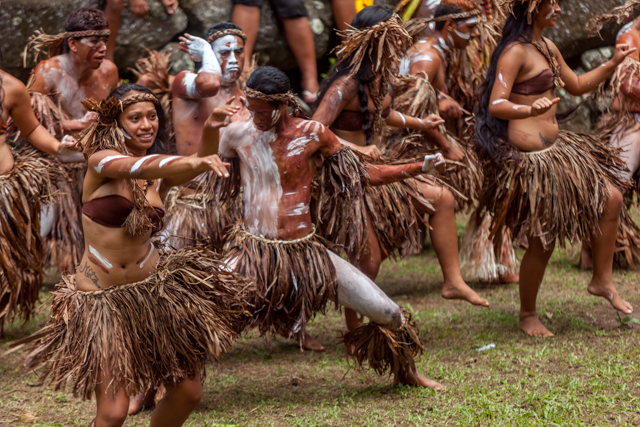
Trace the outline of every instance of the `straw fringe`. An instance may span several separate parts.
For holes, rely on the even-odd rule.
[[[39,217],[41,204],[49,201],[53,191],[52,174],[55,170],[55,165],[38,154],[33,147],[28,146],[18,151],[12,151],[15,163],[13,169],[0,177],[1,190],[0,198],[0,336],[5,321],[12,322],[19,317],[27,322],[33,312],[43,280],[41,265],[43,254],[43,245],[40,236],[40,226]]]
[[[146,85],[155,95],[159,100],[168,121],[167,126],[173,133],[172,118],[171,95],[171,79],[170,70],[173,64],[170,60],[171,54],[167,52],[163,53],[143,47],[148,56],[144,58],[139,58],[136,62],[135,68],[129,68],[139,80],[143,76],[147,78]]]
[[[479,206],[480,214],[487,212],[492,215],[491,235],[496,246],[502,241],[503,226],[512,229],[515,240],[527,234],[539,237],[546,249],[557,240],[562,248],[567,240],[572,244],[599,231],[598,221],[605,208],[610,192],[607,186],[607,181],[624,192],[629,188],[629,183],[618,178],[626,167],[617,155],[621,150],[612,148],[602,141],[589,136],[561,131],[555,143],[545,150],[534,152],[522,152],[506,160],[502,168],[489,161],[484,163],[485,178],[483,192]]]
[[[342,335],[342,340],[347,351],[347,357],[351,357],[355,360],[358,367],[362,367],[365,361],[379,375],[383,375],[388,372],[397,376],[401,372],[417,372],[414,358],[422,353],[424,349],[419,337],[419,329],[416,322],[412,320],[411,314],[403,310],[404,324],[398,329],[393,331],[372,321],[358,327]]]
[[[101,378],[110,381],[109,389],[113,394],[122,389],[131,396],[162,384],[177,386],[183,379],[205,374],[205,360],[210,359],[217,360],[228,350],[248,317],[246,301],[253,292],[253,286],[229,271],[212,251],[201,249],[187,249],[162,255],[155,273],[143,281],[92,292],[77,291],[74,275],[65,276],[53,293],[51,318],[45,327],[28,338],[11,343],[9,347],[18,348],[29,342],[36,341],[25,361],[25,368],[45,367],[41,376],[57,389],[65,389],[68,384],[75,395],[89,400]]]
[[[269,240],[248,233],[241,222],[232,228],[225,250],[225,258],[237,274],[255,282],[257,291],[252,300],[255,310],[250,326],[256,326],[261,334],[272,332],[291,337],[305,330],[306,324],[316,313],[325,313],[327,304],[333,301],[337,306],[337,286],[335,270],[322,240],[314,231],[304,238],[289,241]],[[303,337],[301,333],[299,337],[301,349]]]
[[[586,25],[586,29],[589,33],[590,36],[600,35],[600,32],[606,22],[615,20],[618,25],[624,24],[635,17],[633,13],[636,6],[640,5],[640,0],[630,0],[623,5],[614,8],[604,14],[591,18]]]

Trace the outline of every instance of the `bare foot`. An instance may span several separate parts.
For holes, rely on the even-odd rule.
[[[519,326],[521,330],[525,333],[530,336],[539,337],[552,337],[554,336],[540,321],[535,313],[530,315],[520,315]]]
[[[444,387],[439,383],[433,380],[429,379],[423,375],[419,373],[409,373],[400,371],[394,379],[394,385],[401,384],[421,387],[434,389],[436,391],[443,391]]]
[[[418,374],[417,385],[427,388],[431,388],[435,390],[436,391],[443,391],[444,387],[439,383],[433,380],[427,378],[421,374]]]
[[[581,251],[581,259],[580,266],[581,270],[591,270],[593,269],[593,265],[591,249],[590,247],[583,243]]]
[[[626,314],[632,313],[633,307],[626,301],[621,298],[612,283],[602,285],[593,278],[587,289],[587,291],[593,295],[602,297],[609,301],[612,306],[616,309]]]
[[[129,404],[128,415],[134,415],[140,412],[145,409],[149,409],[155,407],[155,396],[158,389],[152,388],[145,393],[140,393],[130,400]]]
[[[512,283],[519,283],[519,274],[507,274],[503,275],[500,275],[498,279],[499,283],[505,284]]]
[[[489,302],[485,299],[478,296],[476,292],[471,289],[465,282],[461,282],[461,284],[455,285],[454,284],[445,282],[442,289],[442,297],[446,299],[460,299],[465,300],[471,303],[471,304],[486,307],[490,306]]]
[[[325,347],[316,339],[308,333],[304,332],[303,340],[302,345],[304,349],[316,351],[321,352],[325,350]]]

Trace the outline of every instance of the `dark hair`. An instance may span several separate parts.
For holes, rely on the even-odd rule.
[[[212,35],[216,32],[231,29],[239,30],[242,31],[242,30],[238,25],[228,22],[222,22],[211,26],[207,32],[206,37],[206,41]]]
[[[168,137],[167,123],[165,113],[159,101],[154,104],[158,119],[159,126],[156,138],[152,146],[147,150],[147,154],[166,154],[166,149]],[[114,96],[119,100],[126,98],[125,95],[132,91],[150,94],[155,96],[151,90],[138,84],[127,83],[120,86],[111,92],[108,97]]]
[[[476,94],[478,100],[475,115],[477,120],[475,129],[476,139],[476,144],[480,153],[484,153],[489,160],[498,163],[504,160],[503,143],[511,144],[507,138],[508,121],[493,117],[489,112],[490,97],[495,83],[498,60],[508,46],[514,43],[530,43],[533,39],[533,25],[527,23],[527,13],[528,3],[518,3],[514,8],[513,13],[509,15],[502,31],[502,37],[498,43],[492,55],[490,64],[488,68],[485,81],[478,88]]]
[[[252,72],[246,83],[246,86],[252,89],[268,95],[285,94],[291,90],[291,84],[289,79],[285,73],[276,67],[268,66],[258,68]],[[278,103],[271,103],[277,106]]]
[[[365,134],[366,140],[366,145],[370,145],[372,139],[371,118],[369,113],[368,104],[369,100],[366,90],[366,85],[374,78],[373,68],[373,64],[369,56],[365,55],[363,59],[359,70],[355,76],[357,83],[357,94],[360,111],[362,117],[363,125],[362,129]],[[394,15],[394,11],[386,6],[374,5],[362,9],[352,20],[351,26],[357,29],[367,28],[388,20]],[[317,100],[316,105],[320,105],[328,89],[340,78],[346,75],[350,74],[352,68],[346,60],[340,67],[335,70],[332,74],[325,82]]]
[[[101,10],[90,8],[80,8],[71,12],[66,18],[64,24],[64,28],[66,32],[84,31],[91,30],[101,30],[109,28],[105,13]],[[65,38],[64,45],[64,53],[67,53],[69,49],[67,40]]]
[[[0,76],[0,121],[2,121],[2,114],[4,110],[4,104],[3,106],[4,100],[4,96],[5,94],[3,86],[3,79],[1,73]],[[2,70],[2,62],[3,58],[2,51],[0,48],[0,70]]]
[[[445,5],[441,4],[436,7],[434,14],[434,18],[438,18],[438,17],[456,14],[463,13],[464,11],[456,6],[450,5]],[[444,20],[446,21],[435,22],[435,30],[440,31],[444,28],[445,25],[448,20]]]

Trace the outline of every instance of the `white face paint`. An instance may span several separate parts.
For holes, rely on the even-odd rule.
[[[122,130],[123,135],[125,138],[130,140],[131,138],[131,137],[124,128],[120,128],[121,132]]]
[[[494,101],[493,100],[492,105],[497,105],[503,102],[509,101],[506,99],[498,99]]]
[[[129,156],[121,155],[116,155],[114,156],[108,156],[102,159],[97,166],[94,167],[94,170],[99,174],[100,174],[102,169],[105,165],[107,163],[113,160],[115,160],[121,158],[126,158]]]
[[[551,18],[555,12],[555,7],[552,7],[550,11],[545,17],[545,19],[550,20],[548,19],[552,19]]]
[[[454,33],[459,37],[464,40],[469,40],[471,36],[471,33],[465,33],[461,32],[456,29],[453,29]]]
[[[152,155],[146,156],[141,158],[136,162],[135,162],[130,171],[131,173],[135,173],[140,168],[143,163],[152,158],[159,156],[159,154],[154,154]]]
[[[457,26],[460,27],[464,25],[468,25],[475,24],[478,22],[478,18],[477,17],[473,17],[462,21],[456,21]]]
[[[238,50],[242,48],[238,46],[237,36],[232,35],[226,35],[213,41],[211,45],[214,53],[222,70],[222,82],[227,84],[235,82],[239,76],[240,69],[237,59],[235,55]],[[223,55],[228,53],[228,56],[224,60],[222,57]]]
[[[281,116],[280,108],[275,110],[273,110],[271,116],[272,120],[271,121],[271,125],[274,126],[279,120]]]
[[[89,248],[90,253],[94,255],[99,262],[102,263],[105,268],[110,269],[114,266],[104,257],[94,248],[90,245]]]

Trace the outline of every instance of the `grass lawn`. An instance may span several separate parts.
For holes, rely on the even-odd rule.
[[[556,336],[550,339],[530,338],[518,331],[518,285],[471,285],[492,303],[489,309],[478,308],[462,302],[444,300],[440,297],[441,277],[439,266],[432,251],[396,262],[386,261],[377,282],[398,304],[410,308],[418,321],[426,351],[417,363],[421,372],[445,385],[445,392],[392,385],[392,379],[352,368],[336,338],[345,327],[341,314],[333,311],[326,317],[318,316],[308,329],[328,347],[324,353],[301,352],[295,342],[279,338],[265,339],[252,333],[239,340],[231,352],[225,355],[220,366],[210,366],[205,380],[203,400],[185,425],[190,426],[389,426],[405,425],[570,426],[640,425],[640,375],[638,371],[638,336],[640,329],[640,297],[638,290],[640,271],[615,270],[614,280],[621,295],[637,307],[637,312],[622,320],[605,300],[590,296],[585,289],[591,275],[571,265],[578,249],[556,250],[546,274],[539,298],[539,313],[544,323]],[[36,373],[18,371],[22,354],[0,355],[0,426],[86,426],[94,414],[94,402],[85,402],[40,384]],[[43,325],[48,314],[47,289],[43,291],[43,304],[36,319],[25,326],[17,325],[8,328],[5,342],[25,336]],[[148,426],[151,411],[127,419],[126,426]],[[494,343],[496,347],[480,353],[474,348]]]

